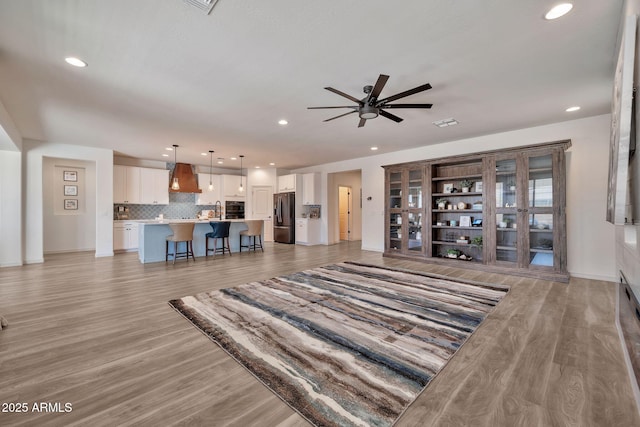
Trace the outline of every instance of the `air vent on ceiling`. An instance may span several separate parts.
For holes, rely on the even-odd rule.
[[[217,2],[219,0],[182,0],[186,3],[197,8],[206,14],[209,14]]]
[[[452,118],[447,118],[449,119],[437,120],[439,121],[434,121],[433,124],[438,127],[446,127],[456,125],[459,123],[456,119]]]

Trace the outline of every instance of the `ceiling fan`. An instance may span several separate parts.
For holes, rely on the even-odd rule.
[[[354,110],[325,120],[323,121],[326,122],[358,112],[360,119],[358,127],[363,127],[367,120],[375,118],[380,115],[398,123],[404,120],[403,119],[384,110],[396,108],[420,108],[427,109],[431,108],[433,104],[390,104],[388,103],[432,88],[432,86],[428,83],[417,87],[380,100],[378,98],[390,76],[381,74],[378,78],[374,86],[366,85],[363,89],[366,96],[361,100],[347,94],[331,87],[325,87],[325,89],[344,97],[356,103],[358,105],[344,106],[314,107],[308,107],[308,109],[319,109],[350,108]]]

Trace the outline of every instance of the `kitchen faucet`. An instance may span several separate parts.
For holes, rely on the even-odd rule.
[[[221,220],[222,214],[221,203],[218,199],[215,203],[215,209],[217,210],[218,214],[218,219]]]

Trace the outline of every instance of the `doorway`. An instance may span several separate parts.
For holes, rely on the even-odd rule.
[[[264,226],[263,230],[264,234],[264,241],[269,242],[273,241],[273,224],[272,220],[273,206],[273,186],[252,186],[251,193],[251,219],[260,219],[264,220]]]
[[[339,186],[338,192],[339,194],[338,206],[339,216],[339,239],[349,241],[351,240],[352,211],[352,188],[348,186]]]

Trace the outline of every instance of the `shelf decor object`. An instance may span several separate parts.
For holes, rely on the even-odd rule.
[[[572,145],[570,140],[553,142],[444,158],[432,159],[385,166],[385,256],[407,258],[452,266],[461,260],[465,261],[464,268],[527,276],[566,282],[569,278],[567,267],[565,211],[566,198],[565,151]],[[458,191],[456,185],[468,190]]]

